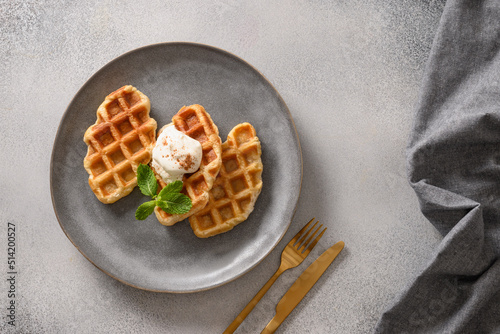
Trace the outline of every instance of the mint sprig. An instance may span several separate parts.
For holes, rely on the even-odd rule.
[[[152,197],[156,196],[158,185],[152,169],[148,166],[141,163],[137,169],[137,179],[138,185],[142,193],[147,196]]]
[[[183,189],[183,181],[175,181],[168,184],[157,194],[158,185],[154,173],[148,165],[140,164],[137,169],[137,180],[141,193],[152,198],[152,200],[144,203],[139,206],[135,214],[136,219],[143,220],[153,213],[155,207],[157,206],[166,212],[172,214],[183,214],[188,212],[192,206],[191,198],[179,192]]]

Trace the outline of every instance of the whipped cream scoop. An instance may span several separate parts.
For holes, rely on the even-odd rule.
[[[198,170],[201,163],[202,155],[202,147],[200,142],[192,138],[177,130],[173,124],[164,127],[157,140],[152,154],[153,158],[151,165],[166,183],[170,183],[176,180],[182,180],[183,175],[187,173],[192,173]]]

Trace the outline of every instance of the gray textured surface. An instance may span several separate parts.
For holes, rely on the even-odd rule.
[[[288,1],[270,4],[265,1],[241,3],[221,1],[212,2],[108,1],[93,5],[83,2],[45,1],[0,1],[0,86],[2,90],[1,193],[0,220],[0,306],[3,310],[7,302],[6,246],[7,221],[17,225],[18,291],[17,332],[58,333],[214,333],[221,332],[267,280],[278,266],[279,254],[285,243],[312,215],[320,218],[330,229],[302,268],[329,245],[341,239],[346,242],[346,248],[322,278],[280,328],[281,333],[331,333],[364,333],[372,331],[382,312],[411,278],[427,263],[441,237],[420,213],[416,199],[406,180],[404,153],[424,66],[443,6],[443,1],[371,1]],[[100,272],[78,252],[62,232],[53,213],[49,189],[49,164],[52,145],[61,116],[75,93],[94,72],[118,55],[144,45],[169,41],[190,41],[213,45],[236,54],[260,70],[280,92],[293,115],[302,144],[304,163],[303,187],[296,214],[282,243],[259,265],[240,279],[210,291],[184,295],[150,293],[126,286]],[[259,332],[272,317],[276,302],[301,272],[297,269],[284,273],[241,326],[239,333]],[[2,312],[1,332],[8,329]]]

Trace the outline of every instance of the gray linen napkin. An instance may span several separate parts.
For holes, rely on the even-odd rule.
[[[407,288],[390,309],[383,314],[375,329],[375,333],[500,333],[500,82],[500,0],[449,0],[446,5],[429,59],[408,149],[408,168],[409,180],[418,197],[422,212],[444,237],[430,262],[423,271]]]

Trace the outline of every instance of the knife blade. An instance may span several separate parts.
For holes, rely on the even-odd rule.
[[[260,334],[274,333],[275,331],[309,291],[323,274],[344,247],[344,242],[340,241],[328,249],[305,270],[293,284],[278,303],[276,307],[276,314]]]

